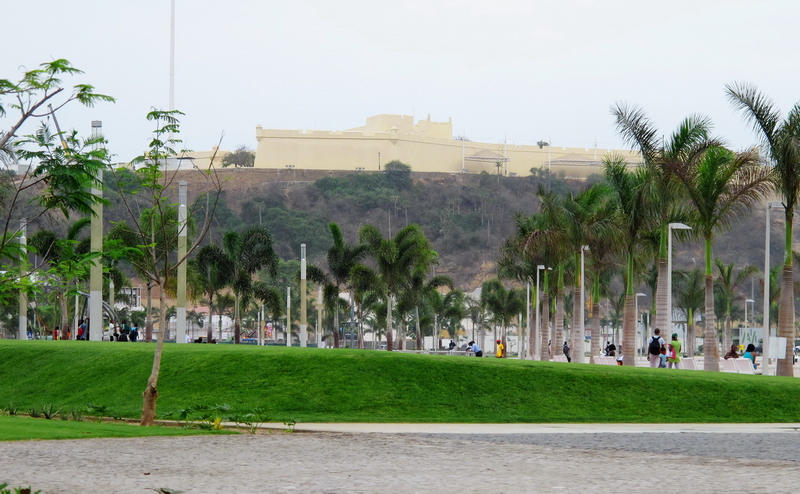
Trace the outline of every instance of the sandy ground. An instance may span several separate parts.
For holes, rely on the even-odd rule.
[[[646,492],[673,493],[795,492],[800,482],[800,434],[660,433],[611,434],[584,433],[566,434],[400,434],[303,432],[229,436],[12,442],[0,443],[0,483],[7,482],[12,486],[31,485],[45,493],[144,493],[166,488],[187,493],[377,493],[456,492],[460,493],[575,492]]]

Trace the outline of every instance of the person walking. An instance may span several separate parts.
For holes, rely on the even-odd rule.
[[[660,363],[660,355],[661,347],[666,345],[665,341],[660,335],[660,329],[655,327],[654,334],[650,339],[648,345],[648,349],[649,367],[654,368],[658,368]]]
[[[504,358],[505,356],[505,347],[501,340],[499,339],[497,340],[496,341],[497,345],[496,358]]]
[[[563,354],[567,357],[568,362],[571,362],[570,352],[570,348],[567,342],[565,341],[563,345],[562,350]]]
[[[672,339],[670,342],[671,349],[670,356],[667,361],[668,361],[668,367],[678,369],[680,368],[680,354],[682,346],[680,340],[679,342],[677,333],[672,333]]]

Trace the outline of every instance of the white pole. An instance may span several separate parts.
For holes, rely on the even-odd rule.
[[[300,304],[301,317],[300,324],[300,347],[307,347],[307,309],[306,294],[307,290],[306,269],[306,244],[301,244],[301,264],[300,297],[301,299]]]
[[[579,326],[577,329],[579,332],[579,338],[575,339],[580,343],[580,348],[573,350],[573,360],[577,359],[577,363],[584,363],[585,343],[585,251],[590,249],[585,245],[581,247],[580,286],[580,317]]]
[[[186,343],[186,293],[187,271],[187,261],[185,260],[178,266],[177,281],[176,334],[176,343]],[[178,250],[178,259],[185,257],[187,248],[187,195],[188,181],[179,181],[179,196],[178,219],[179,227]]]
[[[170,27],[170,56],[169,89],[169,110],[174,110],[175,108],[174,100],[175,76],[175,0],[171,0],[171,7],[170,14],[171,12]]]
[[[19,296],[19,308],[18,339],[20,340],[27,339],[27,318],[28,300],[26,290],[22,286]],[[28,261],[26,244],[27,245],[26,231],[27,227],[27,220],[24,218],[20,220],[20,233],[19,242],[21,251],[20,256],[21,275],[28,269],[27,262]],[[25,281],[22,275],[20,281]]]
[[[538,352],[535,354],[540,357],[541,355],[541,333],[542,329],[541,320],[542,316],[540,313],[540,270],[544,268],[544,266],[538,264],[536,274],[536,291],[535,302],[536,306],[535,310],[536,314],[536,341]]]
[[[323,296],[323,292],[322,285],[319,285],[318,290],[317,318],[317,333],[316,337],[317,341],[317,347],[320,348],[322,341],[322,312]]]
[[[265,323],[264,312],[264,307],[265,306],[261,305],[259,313],[259,321],[257,329],[257,335],[258,333],[257,342],[257,346],[262,346],[263,342],[264,330]]]
[[[769,301],[770,295],[770,215],[771,203],[767,203],[766,209],[765,246],[764,283],[763,320],[763,327],[762,348],[763,354],[762,371],[762,375],[769,375],[770,371],[769,349],[770,329],[770,305]]]
[[[531,331],[530,319],[531,315],[531,291],[530,280],[526,284],[526,335],[528,339]],[[525,337],[521,335],[520,337],[519,352],[519,359],[526,359],[527,357],[525,350]]]
[[[291,346],[291,288],[287,286],[287,304],[286,327],[286,346],[289,347]]]
[[[99,256],[91,262],[90,277],[89,322],[86,329],[90,332],[88,339],[92,341],[103,341],[103,301],[102,296],[103,280],[102,263],[100,255],[103,249],[103,203],[96,202],[92,205],[91,230],[91,252]],[[101,134],[102,121],[92,121],[91,124],[93,137],[97,137]],[[102,198],[102,190],[96,185],[91,188],[92,195]],[[101,185],[103,178],[101,169],[96,176]]]
[[[75,296],[75,305],[73,327],[71,333],[71,340],[77,340],[77,330],[79,323],[79,296],[77,293]]]

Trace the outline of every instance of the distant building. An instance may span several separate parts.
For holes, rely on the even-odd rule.
[[[341,131],[263,129],[260,125],[256,127],[257,146],[255,168],[374,171],[379,170],[389,161],[398,160],[410,165],[415,172],[477,173],[484,172],[523,176],[531,175],[531,168],[543,168],[569,177],[584,178],[593,173],[602,173],[602,158],[610,152],[624,157],[631,165],[640,164],[639,154],[628,150],[614,150],[552,147],[544,143],[537,145],[489,144],[453,138],[451,121],[434,123],[429,117],[414,124],[412,116],[383,114],[367,118],[365,126]]]

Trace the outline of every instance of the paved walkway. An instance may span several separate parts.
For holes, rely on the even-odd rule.
[[[800,423],[758,424],[550,424],[440,424],[418,423],[298,423],[294,429],[299,432],[375,433],[398,434],[541,434],[564,433],[733,433],[800,433]],[[269,423],[262,426],[267,429],[287,429],[286,425],[279,423]]]

